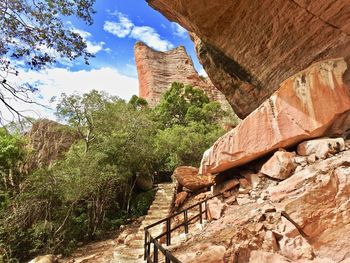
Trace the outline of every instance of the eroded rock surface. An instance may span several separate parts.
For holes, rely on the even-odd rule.
[[[280,89],[276,92],[257,109],[241,122],[237,127],[218,139],[212,147],[204,153],[201,165],[200,173],[217,173],[249,162],[277,149],[292,146],[304,140],[326,135],[333,124],[337,122],[337,127],[342,127],[338,122],[344,115],[349,113],[350,107],[350,89],[342,80],[347,67],[344,59],[334,59],[317,63],[282,83]]]
[[[198,175],[198,168],[189,166],[180,166],[174,170],[173,175],[176,179],[179,184],[184,187],[192,191],[196,191],[210,186],[214,184],[214,176],[209,175],[201,176]]]
[[[165,91],[170,87],[173,82],[178,82],[191,85],[199,88],[203,90],[211,100],[217,101],[221,103],[224,109],[229,110],[230,107],[224,95],[207,79],[201,78],[195,69],[191,59],[183,46],[181,46],[166,52],[157,51],[149,47],[145,44],[141,42],[137,42],[134,48],[135,58],[139,80],[139,96],[147,100],[150,106],[153,107],[157,105]]]
[[[325,0],[317,1],[295,0],[261,0],[252,2],[244,0],[225,0],[219,1],[205,0],[201,1],[175,0],[147,0],[149,4],[172,21],[177,22],[189,31],[194,33],[200,38],[196,42],[198,56],[210,78],[216,87],[223,92],[239,117],[243,118],[255,109],[277,89],[282,81],[311,65],[312,63],[331,58],[344,57],[349,63],[350,57],[350,2],[346,0]],[[345,78],[350,82],[350,72]]]
[[[29,148],[31,149],[32,153],[28,161],[24,166],[24,171],[28,172],[34,170],[38,168],[46,167],[52,165],[56,161],[63,157],[64,153],[68,151],[71,145],[78,139],[78,135],[69,127],[50,120],[43,119],[35,122],[27,136],[29,139]]]

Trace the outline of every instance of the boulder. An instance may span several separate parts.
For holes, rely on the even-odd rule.
[[[289,177],[296,167],[296,166],[294,162],[295,153],[294,152],[278,151],[274,153],[274,155],[262,166],[261,171],[262,173],[276,179],[283,180]]]
[[[280,89],[246,118],[235,128],[218,139],[211,148],[204,153],[200,170],[200,174],[213,173],[218,173],[234,167],[240,166],[265,155],[278,149],[293,146],[302,141],[327,135],[330,128],[340,117],[350,111],[350,91],[343,81],[343,76],[347,66],[343,59],[334,59],[317,63],[313,65],[282,83]]]
[[[139,96],[147,100],[148,104],[152,107],[156,106],[159,102],[162,96],[169,88],[173,82],[178,82],[196,87],[204,91],[207,96],[212,100],[217,101],[227,110],[232,110],[224,95],[213,85],[209,79],[202,79],[194,67],[193,62],[183,46],[181,46],[165,52],[157,51],[149,47],[144,42],[136,42],[134,49],[135,58],[140,85],[139,86]]]
[[[181,0],[146,0],[152,7],[159,11],[170,20],[176,22],[197,36],[196,47],[198,57],[208,75],[216,87],[223,92],[239,117],[244,118],[280,87],[279,83],[317,61],[340,57],[345,57],[349,62],[350,52],[350,2],[346,0],[333,1],[329,0],[312,1],[300,0],[289,1],[281,0],[258,0],[254,1],[238,0],[222,0],[218,1],[208,0],[195,1]]]
[[[220,193],[223,193],[230,190],[234,188],[238,185],[239,185],[239,180],[237,179],[231,179],[214,185],[213,190],[213,194],[216,195]]]
[[[222,202],[217,198],[216,197],[208,201],[208,213],[209,219],[212,219],[216,220],[220,218],[225,207],[225,203]]]
[[[189,166],[182,166],[175,169],[173,175],[176,179],[180,185],[192,191],[196,191],[206,187],[208,187],[214,184],[214,179],[215,177],[211,175],[207,175],[199,176],[198,173],[198,168],[193,167]]]
[[[345,150],[345,142],[343,138],[320,138],[322,139],[317,139],[305,141],[299,144],[297,148],[297,151],[299,155],[306,156],[310,155],[315,154],[315,157],[319,159],[325,159],[330,154],[334,154]]]
[[[49,255],[41,256],[39,256],[28,262],[29,263],[56,263],[57,261],[56,257],[54,255],[50,254]]]
[[[350,249],[350,204],[349,200],[350,192],[350,151],[346,151],[341,153],[337,156],[309,166],[285,180],[276,185],[269,188],[270,199],[279,210],[284,212],[303,232],[313,249],[315,256],[322,258],[328,258],[337,262],[345,259],[350,261],[350,256],[348,252]]]
[[[150,175],[140,175],[136,180],[136,185],[138,189],[145,191],[149,190],[153,188],[153,183],[154,183],[153,179],[155,179]]]

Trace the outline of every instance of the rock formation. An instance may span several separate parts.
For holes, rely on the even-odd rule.
[[[326,135],[334,123],[341,127],[339,120],[344,120],[343,116],[349,114],[350,108],[350,92],[349,87],[343,83],[343,76],[347,66],[343,59],[335,59],[316,63],[305,70],[293,76],[282,83],[280,89],[276,92],[257,109],[241,122],[237,127],[218,139],[212,147],[204,153],[200,173],[217,173],[249,162],[277,149],[292,146],[303,140],[314,138]]]
[[[346,0],[325,0],[317,1],[295,0],[261,0],[257,1],[233,0],[214,1],[210,0],[197,1],[179,0],[147,0],[150,5],[171,20],[177,22],[189,31],[194,33],[198,38],[194,36],[197,48],[198,56],[215,87],[222,91],[239,117],[245,117],[256,108],[275,91],[279,88],[279,84],[286,79],[316,62],[323,60],[340,57],[344,57],[346,61],[350,63],[350,2]],[[350,71],[347,72],[346,81],[350,81]]]
[[[28,172],[40,168],[50,166],[56,161],[61,158],[62,158],[64,153],[68,151],[71,145],[76,141],[78,137],[76,133],[69,127],[50,120],[43,119],[35,122],[27,136],[29,141],[29,147],[32,153],[28,161],[24,167],[24,171]]]
[[[160,52],[152,49],[142,42],[137,42],[134,48],[135,56],[139,80],[139,96],[147,100],[150,106],[153,107],[159,102],[161,97],[164,93],[170,87],[173,82],[178,82],[191,85],[199,88],[203,90],[211,100],[217,101],[221,103],[224,109],[228,110],[230,107],[224,95],[214,87],[210,80],[201,78],[195,69],[191,59],[183,46],[181,46],[166,52]]]
[[[173,176],[175,177],[180,186],[180,187],[184,187],[192,191],[196,191],[206,187],[209,187],[215,183],[214,181],[214,177],[210,175],[201,175],[203,176],[198,175],[198,168],[189,166],[180,166],[174,170]]]
[[[350,191],[350,141],[346,141],[345,147],[332,148],[325,159],[312,160],[306,156],[301,156],[294,153],[289,153],[299,159],[306,157],[305,164],[297,164],[297,168],[288,179],[278,182],[271,178],[259,173],[259,180],[254,183],[256,175],[245,171],[246,167],[237,168],[232,173],[232,179],[226,181],[239,180],[240,187],[230,190],[230,194],[220,196],[208,201],[209,217],[211,221],[198,230],[190,230],[190,237],[182,243],[173,247],[171,251],[181,262],[186,263],[198,262],[202,263],[217,262],[261,263],[281,262],[312,263],[344,263],[350,261],[350,205],[349,201]],[[329,144],[329,138],[316,140],[318,144]],[[303,142],[299,145],[312,145],[314,140]],[[250,190],[241,194],[240,189],[244,187]],[[193,198],[202,197],[204,192]],[[251,182],[249,189],[246,180]],[[215,252],[220,246],[220,253]],[[337,138],[336,141],[342,141],[342,138]]]

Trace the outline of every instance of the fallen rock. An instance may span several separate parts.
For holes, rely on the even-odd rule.
[[[274,155],[262,166],[261,171],[262,173],[276,179],[283,180],[289,177],[296,167],[295,163],[294,162],[295,153],[288,152],[284,151],[278,151],[274,153]]]
[[[214,184],[214,178],[216,177],[209,175],[205,175],[199,176],[198,173],[198,168],[193,167],[189,166],[183,166],[176,168],[173,174],[173,175],[176,179],[180,185],[192,191],[196,191],[206,187],[208,187]]]
[[[343,59],[335,59],[316,63],[307,69],[288,79],[282,83],[280,89],[276,92],[257,109],[246,118],[235,128],[218,139],[211,148],[204,153],[200,170],[200,174],[217,173],[245,164],[277,149],[295,145],[301,141],[326,135],[333,123],[350,110],[350,91],[343,81],[343,75],[347,67]]]
[[[220,218],[225,207],[225,204],[218,199],[216,197],[208,201],[208,211],[209,219],[214,219],[216,220]]]
[[[136,181],[136,185],[138,189],[145,191],[149,190],[153,188],[153,183],[154,183],[153,179],[155,179],[150,175],[145,175],[141,174],[137,179]]]
[[[334,154],[345,150],[345,142],[343,138],[320,138],[322,139],[317,139],[305,141],[299,144],[297,148],[297,151],[299,155],[307,156],[310,155],[314,154],[317,159],[326,159],[328,154]]]
[[[260,183],[261,181],[261,179],[259,175],[252,172],[243,171],[242,173],[241,171],[241,175],[244,176],[245,179],[248,180],[249,183],[254,190]]]
[[[348,252],[350,249],[350,204],[349,200],[350,192],[350,151],[346,151],[339,154],[339,155],[314,164],[309,166],[275,186],[269,187],[270,199],[280,211],[284,211],[299,227],[304,233],[313,249],[315,256],[323,258],[328,258],[337,262],[346,259],[350,259]]]
[[[226,181],[225,181],[221,183],[215,184],[213,187],[213,194],[216,195],[220,193],[223,193],[230,190],[234,188],[238,185],[239,185],[239,180],[237,179],[231,179]]]
[[[227,205],[231,205],[235,203],[236,199],[236,197],[234,196],[232,196],[228,198],[225,202]]]
[[[188,192],[183,191],[183,192],[178,193],[176,196],[175,204],[175,208],[177,208],[181,206],[184,202],[186,199],[188,195]]]
[[[197,54],[202,65],[215,86],[223,92],[238,115],[243,118],[255,109],[276,90],[281,82],[317,61],[341,57],[349,61],[350,51],[349,0],[329,1],[309,1],[301,0],[289,1],[261,0],[252,2],[244,0],[225,0],[217,1],[207,0],[199,1],[177,0],[148,0],[149,4],[164,15],[170,20],[178,23],[189,31],[194,32],[200,41],[195,41]],[[324,104],[326,109],[330,108],[328,104]]]
[[[314,258],[313,253],[313,251],[309,243],[303,237],[299,235],[294,238],[283,237],[282,239],[278,241],[278,246],[280,250],[280,254],[281,254],[289,259],[295,260],[302,259],[310,259],[310,260]]]

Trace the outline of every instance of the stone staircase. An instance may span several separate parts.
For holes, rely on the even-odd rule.
[[[113,259],[109,263],[140,263],[146,262],[143,260],[144,248],[144,227],[152,224],[166,217],[170,214],[174,196],[175,192],[175,185],[171,183],[166,184],[158,184],[158,189],[156,193],[155,198],[153,202],[148,211],[148,213],[142,222],[140,227],[133,233],[127,236],[128,237],[124,240],[124,244],[118,246],[114,252]],[[150,230],[151,235],[155,237],[161,233],[164,229],[164,224],[160,224],[151,229]]]

